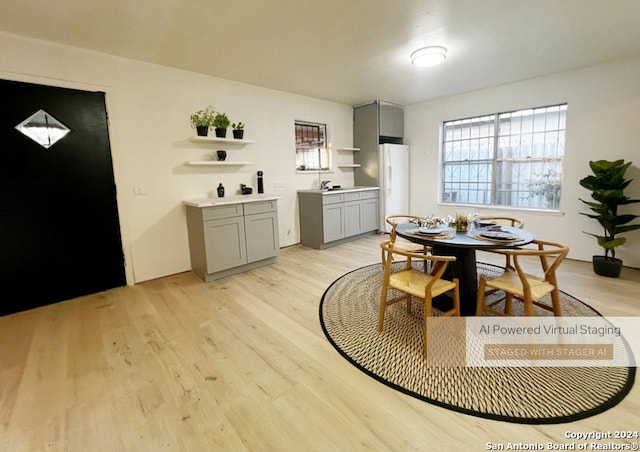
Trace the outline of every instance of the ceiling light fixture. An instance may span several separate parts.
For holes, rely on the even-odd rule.
[[[415,51],[411,54],[411,62],[416,66],[420,67],[424,67],[433,66],[442,63],[446,59],[447,51],[446,47],[438,46],[428,46],[419,49]]]

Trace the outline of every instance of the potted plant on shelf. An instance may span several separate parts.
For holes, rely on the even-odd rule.
[[[222,138],[226,137],[227,128],[229,127],[230,121],[225,113],[217,113],[214,118],[213,123],[215,130],[216,136]]]
[[[244,133],[244,123],[240,122],[236,123],[233,123],[231,127],[232,127],[233,131],[233,135],[235,139],[243,139]]]
[[[205,109],[197,111],[190,116],[190,119],[192,127],[196,128],[197,134],[199,136],[208,136],[208,130],[213,124],[214,119],[216,114],[215,111],[211,105],[208,105]]]
[[[624,189],[633,181],[624,179],[625,172],[633,163],[622,160],[611,161],[601,160],[588,162],[593,174],[580,180],[580,185],[591,191],[591,198],[595,201],[587,201],[579,199],[590,208],[593,213],[581,213],[584,215],[597,220],[604,230],[604,235],[585,233],[595,237],[598,243],[604,250],[604,256],[593,256],[593,269],[596,274],[609,277],[618,277],[622,266],[622,260],[615,258],[615,248],[622,245],[626,242],[626,238],[617,235],[627,232],[640,229],[640,224],[627,224],[640,216],[632,214],[618,214],[618,206],[627,204],[638,203],[640,199],[631,199],[624,195]]]

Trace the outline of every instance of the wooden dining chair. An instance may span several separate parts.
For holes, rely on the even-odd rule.
[[[497,315],[513,315],[512,299],[521,300],[524,304],[524,316],[534,316],[534,305],[553,312],[555,316],[561,316],[560,299],[556,271],[558,267],[568,254],[569,248],[564,244],[543,240],[535,240],[524,247],[499,250],[510,257],[512,261],[513,268],[507,268],[503,274],[490,280],[481,275],[479,282],[476,315],[480,316],[487,312]],[[488,304],[484,304],[487,296],[498,291],[503,291],[505,296]],[[552,307],[538,301],[547,294],[551,295]],[[500,311],[495,308],[496,305],[504,300],[504,310]]]
[[[524,226],[524,222],[521,220],[516,218],[505,216],[481,216],[477,217],[479,221],[492,221],[499,225],[508,226],[517,228],[522,229]]]
[[[496,225],[506,226],[515,227],[513,228],[523,229],[525,223],[521,220],[513,217],[503,216],[479,216],[478,219],[480,221],[488,221],[495,222]],[[511,259],[509,255],[505,255],[505,269],[509,268],[514,269],[511,263]],[[501,254],[505,254],[500,250],[484,250],[487,252]]]
[[[407,309],[410,313],[412,297],[422,298],[424,305],[423,334],[423,352],[426,356],[428,332],[428,316],[432,315],[432,301],[434,297],[452,291],[453,295],[453,309],[441,313],[442,316],[460,316],[460,301],[458,279],[454,277],[452,281],[441,279],[449,263],[457,259],[453,256],[444,256],[426,255],[397,249],[390,240],[380,243],[383,254],[384,276],[381,297],[378,329],[381,333],[383,330],[386,308],[395,303],[405,300]],[[431,263],[429,272],[420,271],[411,265],[415,259],[427,260]],[[403,293],[389,300],[389,288],[396,289]],[[406,259],[405,265],[399,264],[393,265],[395,255],[400,256]]]
[[[422,217],[406,214],[393,214],[395,215],[390,215],[385,218],[386,223],[390,225],[391,229],[389,241],[394,248],[400,250],[415,253],[420,253],[425,254],[429,251],[429,247],[418,243],[414,243],[397,236],[396,227],[397,229],[398,224],[409,223],[414,223],[417,228]],[[428,263],[425,262],[425,269]],[[384,261],[384,251],[383,253],[383,263]]]

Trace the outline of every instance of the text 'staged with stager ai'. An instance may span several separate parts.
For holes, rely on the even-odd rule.
[[[550,367],[607,367],[636,367],[636,356],[640,356],[640,317],[552,317],[484,317],[477,317],[428,319],[428,365],[442,366],[493,367],[516,367],[527,366]],[[442,344],[448,344],[443,349]]]

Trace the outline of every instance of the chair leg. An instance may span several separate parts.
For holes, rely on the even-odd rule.
[[[505,299],[504,303],[505,303],[504,313],[507,315],[512,316],[513,314],[513,310],[512,306],[513,306],[512,302],[513,298],[512,294],[508,293],[505,294]]]
[[[406,308],[408,313],[411,314],[412,310],[412,299],[411,295],[408,295],[406,298]]]
[[[524,308],[524,315],[527,316],[532,316],[534,315],[533,306],[533,300],[529,297],[525,297],[523,298]]]
[[[432,299],[430,295],[426,295],[424,301],[423,326],[423,355],[426,359],[427,353],[427,347],[429,330],[428,325],[428,319],[432,312]]]
[[[477,299],[476,316],[482,316],[484,313],[484,303],[486,283],[486,279],[484,277],[480,277],[478,289]]]
[[[459,282],[458,278],[454,278],[453,281],[455,283],[454,292],[454,296],[453,300],[454,304],[454,315],[459,317],[461,315],[460,306],[460,297],[459,286]]]
[[[551,293],[551,295],[553,310],[554,316],[560,316],[562,315],[561,310],[561,306],[559,293],[557,287],[555,287]]]
[[[383,285],[380,301],[379,323],[378,328],[379,332],[383,332],[383,327],[385,314],[388,288],[388,283],[384,282]]]

